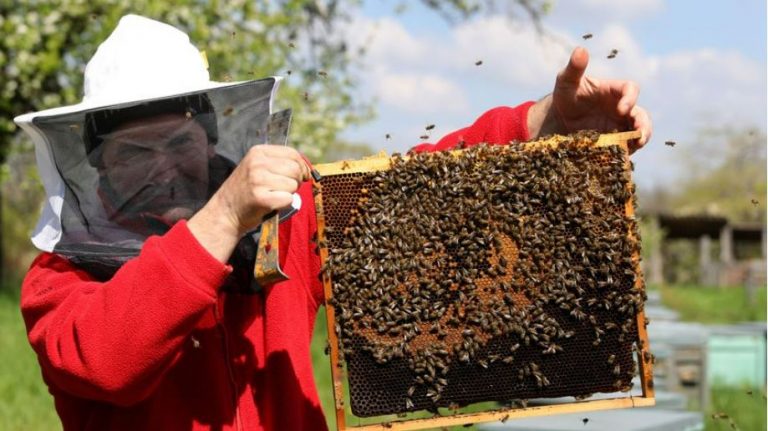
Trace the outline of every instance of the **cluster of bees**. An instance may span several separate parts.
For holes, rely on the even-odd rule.
[[[352,215],[340,226],[331,226],[326,233],[329,255],[323,270],[331,278],[340,356],[350,365],[359,360],[383,369],[395,363],[407,366],[411,379],[404,383],[395,412],[451,405],[462,398],[450,389],[453,369],[481,377],[501,372],[513,379],[506,386],[529,396],[552,394],[584,396],[595,388],[569,390],[568,361],[576,361],[586,346],[600,354],[602,375],[576,377],[582,380],[607,381],[611,390],[627,390],[636,371],[630,348],[637,339],[636,316],[644,301],[643,287],[636,281],[639,246],[636,221],[624,211],[634,196],[623,148],[617,146],[595,147],[596,133],[585,132],[561,138],[557,146],[529,144],[471,147],[460,151],[393,156],[390,169],[359,176]],[[323,199],[348,199],[323,186]],[[493,395],[498,400],[512,394]]]

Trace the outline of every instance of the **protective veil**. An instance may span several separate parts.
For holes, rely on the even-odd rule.
[[[35,136],[38,162],[49,198],[32,240],[40,249],[65,255],[75,262],[108,277],[126,260],[137,254],[148,235],[162,234],[180,219],[186,219],[202,207],[252,146],[266,143],[273,95],[279,80],[271,78],[198,92],[59,115],[35,117],[26,128]],[[236,259],[252,260],[255,236],[251,233],[239,244]]]

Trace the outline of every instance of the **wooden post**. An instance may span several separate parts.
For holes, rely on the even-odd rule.
[[[661,231],[658,216],[653,216],[650,220],[652,233],[651,236],[657,240],[655,241],[651,241],[650,258],[649,256],[648,280],[650,284],[661,285],[664,283],[663,265],[663,244],[664,238]]]
[[[734,259],[733,254],[733,242],[732,238],[733,236],[732,229],[730,225],[724,225],[720,232],[720,262],[725,265],[728,265],[732,263]]]
[[[720,231],[720,265],[718,265],[718,272],[716,278],[720,286],[729,284],[728,275],[734,259],[733,252],[733,233],[730,225],[726,224]]]
[[[715,284],[710,275],[712,273],[711,268],[712,263],[711,254],[711,238],[706,234],[699,237],[699,285],[708,286]]]

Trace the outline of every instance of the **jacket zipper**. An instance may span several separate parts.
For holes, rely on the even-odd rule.
[[[242,431],[243,429],[240,414],[237,394],[238,390],[236,381],[234,377],[234,373],[232,369],[229,348],[228,334],[222,317],[219,310],[220,298],[217,298],[214,313],[216,321],[222,336],[222,341],[226,366],[232,390],[232,399],[235,415],[236,426],[238,431]]]

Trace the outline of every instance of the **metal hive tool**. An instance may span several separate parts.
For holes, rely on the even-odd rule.
[[[389,422],[354,429],[418,429],[537,415],[654,404],[651,362],[642,309],[645,293],[639,266],[639,241],[634,213],[634,192],[626,142],[639,137],[636,131],[604,135],[584,132],[509,146],[481,146],[450,152],[374,158],[316,166],[323,178],[316,186],[319,251],[322,259],[338,429],[347,429],[343,403],[342,362],[347,368],[351,412],[360,418],[460,406],[494,400],[508,407],[488,412]],[[639,371],[644,396],[526,408],[526,400],[572,396],[578,400],[600,392],[628,391]]]

